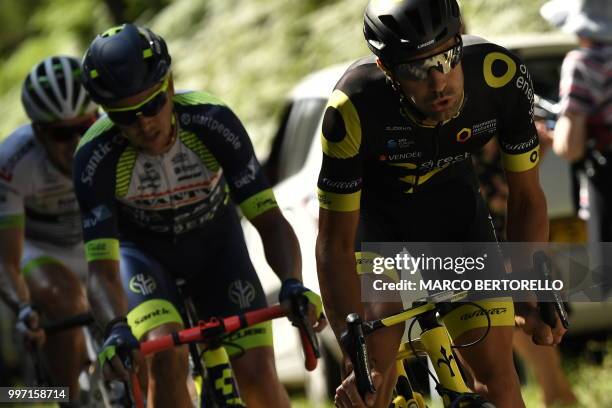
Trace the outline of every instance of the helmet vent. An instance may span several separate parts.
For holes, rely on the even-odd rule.
[[[379,18],[382,23],[386,26],[394,33],[399,33],[403,34],[403,31],[395,19],[392,15],[381,15]]]
[[[441,14],[442,10],[439,8],[444,6],[442,3],[436,0],[430,0],[430,12],[432,27],[435,31],[438,26],[439,28],[442,22]]]
[[[407,11],[406,16],[410,23],[411,28],[416,32],[418,36],[422,37],[426,35],[425,28],[422,20],[418,10],[412,10],[408,12]]]

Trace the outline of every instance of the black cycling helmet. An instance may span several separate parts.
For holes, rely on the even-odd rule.
[[[428,51],[435,48],[450,38],[459,35],[461,26],[460,10],[456,0],[370,0],[364,15],[364,33],[369,49],[387,65],[392,66],[410,59],[414,54]]]
[[[110,29],[95,38],[86,52],[82,62],[82,82],[93,100],[101,104],[109,104],[143,91],[162,81],[169,71],[171,60],[165,41],[149,29],[130,24],[125,24]]]

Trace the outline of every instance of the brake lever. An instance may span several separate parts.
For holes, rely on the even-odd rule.
[[[308,309],[309,303],[308,299],[301,295],[291,301],[291,306],[293,315],[298,317],[298,321],[294,325],[299,329],[306,360],[306,367],[310,372],[316,368],[317,360],[321,357],[317,336],[308,321]]]
[[[561,297],[557,291],[551,290],[544,293],[545,300],[538,300],[538,307],[542,316],[542,320],[552,328],[554,328],[556,324],[556,316],[558,316],[561,323],[565,329],[569,329],[569,318]],[[539,278],[550,283],[551,279],[551,266],[550,259],[543,251],[538,251],[533,254],[533,261],[534,269]]]
[[[345,351],[349,356],[353,365],[353,369],[357,384],[358,391],[361,397],[365,398],[366,393],[375,393],[376,389],[371,378],[369,360],[362,321],[358,314],[352,313],[346,317],[347,331],[343,333],[340,340]]]
[[[127,408],[144,408],[144,404],[142,392],[138,378],[136,373],[130,371],[133,367],[132,359],[129,350],[126,350],[118,346],[117,353],[124,366],[130,373],[130,379],[127,381],[122,381],[125,388],[125,393],[120,403]]]

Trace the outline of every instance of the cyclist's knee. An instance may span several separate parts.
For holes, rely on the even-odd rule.
[[[245,387],[250,387],[254,388],[258,387],[263,383],[269,384],[271,379],[277,378],[276,367],[275,369],[273,349],[270,347],[258,347],[247,350],[242,356],[232,359],[231,363],[233,368],[240,383],[241,390]]]
[[[188,358],[189,352],[187,346],[180,346],[155,354],[148,358],[150,374],[153,380],[160,379],[175,381],[180,381],[187,376],[188,370]],[[178,323],[167,323],[154,328],[149,331],[142,336],[143,340],[150,340],[167,335],[182,329],[182,325]]]
[[[150,359],[150,373],[154,379],[161,380],[174,379],[183,380],[187,376],[189,367],[188,360],[188,347],[183,346],[172,348],[172,349],[154,354]]]
[[[84,287],[74,273],[61,263],[52,263],[39,266],[30,272],[27,279],[27,283],[32,297],[32,302],[43,311],[46,316],[51,319],[55,319],[86,312],[88,308]]]

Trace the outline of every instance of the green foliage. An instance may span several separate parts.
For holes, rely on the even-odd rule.
[[[81,54],[96,34],[115,24],[109,5],[118,4],[127,20],[150,26],[168,41],[173,60],[173,67],[178,88],[203,89],[216,94],[228,103],[245,123],[260,153],[266,150],[267,141],[272,135],[285,96],[303,76],[323,67],[357,58],[368,53],[362,34],[362,16],[367,0],[105,0],[0,0],[7,6],[0,17],[0,52],[5,54],[5,63],[0,68],[0,105],[6,114],[0,128],[0,138],[25,119],[18,104],[15,91],[32,65],[42,58],[54,53]],[[544,0],[462,0],[463,8],[470,32],[485,36],[521,31],[544,31],[550,29],[536,12]]]

